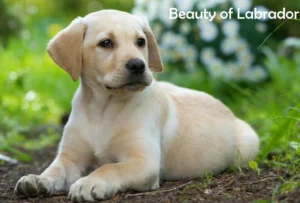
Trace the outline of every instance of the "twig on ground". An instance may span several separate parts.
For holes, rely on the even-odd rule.
[[[57,192],[52,195],[54,196],[64,196],[68,194],[68,191],[57,191]]]
[[[232,178],[229,183],[228,182],[225,186],[224,184],[224,188],[225,188],[233,184],[234,182],[234,178]]]
[[[140,193],[132,194],[128,194],[124,197],[133,197],[138,196],[153,195],[157,193],[163,193],[170,192],[176,190],[177,190],[186,186],[192,183],[194,181],[190,181],[188,182],[173,188],[169,189],[161,190],[157,190],[149,192]]]
[[[269,178],[265,178],[260,180],[254,181],[247,183],[247,184],[251,185],[249,184],[254,184],[264,182],[270,180],[277,179],[280,177],[267,177]],[[231,184],[235,181],[234,180],[233,178],[228,184],[224,185],[224,187],[215,194],[218,195],[223,192],[227,190],[231,189],[233,188],[228,188],[228,186],[233,185]]]
[[[66,203],[63,199],[60,199],[61,202]]]
[[[229,182],[228,184],[227,182],[227,184],[223,186],[224,187],[215,194],[218,195],[223,192],[229,189],[227,187],[232,185],[234,182],[234,178],[232,178]]]
[[[254,181],[247,183],[248,184],[253,184],[267,181],[268,180],[278,179],[281,177],[267,177],[269,178],[265,178],[260,180]]]

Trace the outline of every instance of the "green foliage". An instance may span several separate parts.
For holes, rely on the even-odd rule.
[[[201,178],[203,181],[203,186],[206,187],[210,184],[214,174],[213,173],[212,171],[205,171],[205,179],[201,177]]]
[[[70,108],[70,101],[77,85],[58,67],[52,61],[44,49],[32,48],[34,41],[18,40],[16,39],[11,41],[7,49],[0,55],[1,65],[0,85],[1,87],[0,93],[1,103],[0,115],[2,119],[0,126],[0,130],[4,132],[11,129],[21,130],[33,124],[40,124],[40,121],[53,123],[58,121],[58,116]],[[42,40],[40,43],[45,45]]]
[[[31,157],[27,154],[23,152],[20,149],[19,150],[17,145],[19,145],[19,146],[24,142],[26,138],[23,136],[17,133],[10,133],[6,136],[5,136],[2,134],[0,134],[0,152],[4,152],[8,154],[12,154],[13,156],[19,160],[26,162],[32,161]]]
[[[249,166],[253,171],[257,172],[258,175],[260,175],[261,170],[258,166],[258,163],[255,161],[251,160],[251,162],[250,160],[248,164]]]
[[[280,184],[278,184],[274,187],[276,188],[274,189],[272,194],[271,203],[276,203],[277,202],[276,198],[279,192],[280,186]]]
[[[3,44],[6,45],[8,40],[9,36],[16,35],[21,28],[21,24],[18,18],[9,12],[9,10],[3,0],[0,0],[0,20],[1,18],[0,25],[0,47],[2,43]]]
[[[24,133],[31,130],[35,126],[46,124],[58,123],[61,115],[70,110],[70,103],[75,90],[78,83],[74,83],[71,78],[50,59],[45,50],[47,41],[53,36],[53,23],[40,28],[33,25],[29,28],[30,32],[28,37],[16,38],[11,39],[5,50],[0,50],[0,68],[1,72],[0,77],[0,115],[1,119],[0,124],[0,136],[2,140],[0,143],[0,153],[4,152],[22,161],[30,161],[30,158],[20,150],[24,148],[35,148],[42,147],[52,142],[60,136],[54,133],[50,134],[50,138],[43,139],[43,138],[28,139]],[[45,34],[41,35],[41,30],[45,31]],[[36,146],[32,146],[34,141]]]
[[[61,21],[62,19],[65,25],[73,19],[78,16],[84,16],[91,12],[97,11],[103,9],[115,9],[127,11],[130,11],[133,5],[133,0],[62,0],[64,1],[58,0],[49,1],[47,0],[28,0],[24,1],[14,0],[1,0],[8,6],[10,11],[27,25],[32,24],[39,22],[43,19],[51,21]]]
[[[300,188],[300,181],[294,181],[290,180],[292,181],[285,181],[282,185],[280,189],[280,193],[282,194],[295,191],[296,189]]]
[[[270,203],[270,201],[268,200],[257,200],[259,201],[254,201],[254,203]]]

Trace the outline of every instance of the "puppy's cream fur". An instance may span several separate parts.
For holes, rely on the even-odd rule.
[[[48,51],[55,62],[66,71],[76,80],[81,76],[81,83],[73,99],[71,116],[65,128],[57,156],[51,165],[40,175],[30,175],[22,177],[17,184],[15,193],[20,196],[33,196],[46,193],[51,194],[61,190],[69,190],[69,196],[72,200],[82,202],[108,198],[120,191],[131,189],[141,191],[159,188],[159,179],[172,180],[195,178],[209,171],[216,173],[220,172],[230,165],[239,165],[254,159],[258,151],[259,140],[256,134],[250,126],[238,118],[224,105],[220,101],[205,93],[180,87],[164,82],[158,82],[154,80],[151,71],[162,72],[162,65],[156,42],[147,23],[128,13],[112,10],[105,10],[98,12],[92,13],[83,18],[77,18],[65,29],[60,32],[49,42]],[[146,64],[146,69],[141,77],[131,76],[124,66],[129,60],[136,58],[141,59]],[[92,163],[98,163],[100,167],[89,175],[83,176],[85,170]],[[111,39],[115,45],[111,48],[100,47],[98,43],[106,39]],[[146,47],[138,47],[136,43],[138,38],[146,39]],[[127,83],[138,81],[142,83],[131,85]]]

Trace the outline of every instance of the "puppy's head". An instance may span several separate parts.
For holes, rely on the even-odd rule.
[[[47,50],[54,61],[62,68],[72,76],[73,80],[77,80],[80,76],[88,83],[92,81],[101,86],[111,93],[123,93],[143,90],[147,86],[151,84],[153,78],[151,71],[161,72],[163,68],[160,56],[156,42],[151,30],[145,20],[142,20],[128,13],[112,10],[104,10],[87,15],[83,18],[76,18],[68,27],[61,31],[49,42]]]

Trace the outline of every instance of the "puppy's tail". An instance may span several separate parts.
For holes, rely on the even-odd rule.
[[[237,139],[236,137],[237,143],[237,151],[235,160],[234,165],[237,166],[248,164],[248,161],[253,160],[254,160],[259,151],[259,141],[258,136],[251,126],[239,119],[238,119],[234,122],[236,122],[236,132]]]

